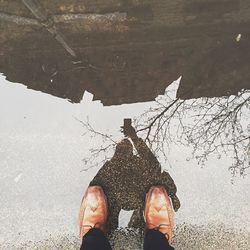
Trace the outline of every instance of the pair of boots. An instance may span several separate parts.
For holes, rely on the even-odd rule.
[[[154,186],[150,188],[149,193],[147,193],[145,205],[144,214],[146,229],[159,231],[164,234],[169,244],[171,244],[173,235],[173,212],[171,202],[168,194],[164,187],[160,186]],[[83,198],[80,209],[80,235],[81,239],[88,233],[90,229],[96,228],[106,234],[106,224],[108,216],[108,208],[107,199],[102,188],[99,186],[90,186],[87,190]]]

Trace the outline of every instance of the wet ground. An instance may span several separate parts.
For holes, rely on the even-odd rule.
[[[176,237],[175,235],[173,246],[177,249],[198,250],[202,249],[207,250],[211,249],[242,250],[248,249],[250,242],[250,235],[243,232],[238,232],[234,230],[226,228],[222,225],[216,225],[199,226],[183,224],[178,226],[175,231]],[[73,235],[65,235],[61,236],[55,237],[52,236],[45,240],[37,242],[30,242],[18,245],[18,247],[12,244],[6,245],[9,249],[40,249],[44,250],[53,249],[68,249],[72,250],[79,249],[81,243],[79,239]],[[128,229],[122,229],[115,231],[110,240],[113,250],[137,250],[142,249],[143,241],[143,235],[140,231]]]
[[[1,29],[0,44],[0,71],[4,73],[10,81],[21,83],[29,88],[47,93],[79,103],[85,90],[91,92],[96,100],[101,100],[104,105],[112,105],[153,100],[158,94],[163,94],[166,87],[182,75],[178,96],[184,99],[188,98],[205,96],[210,97],[235,94],[243,88],[248,88],[250,77],[248,67],[250,60],[249,48],[250,44],[249,39],[250,8],[248,0],[228,1],[227,5],[222,1],[206,1],[200,0],[189,2],[182,0],[175,2],[168,0],[158,0],[153,2],[147,0],[73,1],[34,1],[27,0],[21,1],[16,1],[1,0],[0,5],[0,25]]]
[[[0,73],[0,204],[0,249],[78,249],[80,244],[78,237],[78,211],[83,194],[89,185],[102,185],[107,196],[109,204],[109,236],[115,250],[142,248],[144,222],[142,217],[145,195],[151,185],[163,184],[170,194],[175,212],[175,233],[174,246],[178,249],[250,249],[250,140],[249,41],[250,4],[246,1],[230,1],[225,5],[214,1],[176,2],[159,0],[155,2],[145,1],[52,1],[4,1],[0,2]],[[120,130],[124,118],[132,118],[141,141],[140,147],[134,141],[130,141],[133,152],[129,154],[116,150],[124,135]]]

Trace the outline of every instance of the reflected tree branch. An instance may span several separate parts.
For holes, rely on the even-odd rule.
[[[88,118],[85,122],[75,117],[73,118],[82,125],[84,129],[84,133],[81,135],[84,136],[87,134],[89,135],[92,142],[98,142],[97,145],[93,145],[82,160],[85,166],[86,167],[81,170],[81,172],[85,172],[93,168],[104,165],[105,162],[111,159],[113,153],[117,144],[117,143],[113,138],[113,136],[96,130],[93,127],[90,123]]]
[[[172,144],[190,147],[192,150],[191,157],[197,160],[198,164],[204,165],[210,156],[217,155],[218,160],[223,155],[228,158],[232,159],[232,164],[228,167],[233,177],[237,175],[244,176],[247,170],[250,166],[250,125],[249,121],[250,113],[250,90],[243,90],[236,96],[209,98],[203,98],[187,100],[176,99],[170,98],[167,92],[164,96],[160,96],[150,108],[134,119],[133,123],[139,136],[145,139],[151,149],[158,158],[168,162],[167,149],[170,149]],[[110,159],[107,152],[114,152],[116,142],[112,136],[94,129],[92,125],[88,121],[84,122],[76,118],[75,119],[82,124],[86,132],[96,139],[97,137],[101,138],[103,145],[98,144],[92,147],[90,151],[91,156],[84,158],[85,163],[96,162],[96,159],[100,159],[100,155],[103,155],[102,160],[90,166],[92,167],[101,164]],[[83,171],[88,171],[88,167]]]
[[[233,176],[239,175],[243,176],[246,170],[250,165],[250,127],[249,123],[250,111],[250,90],[243,90],[236,96],[209,98],[202,98],[190,100],[170,100],[167,97],[159,102],[155,102],[155,108],[151,108],[136,119],[136,123],[140,124],[138,130],[150,145],[153,151],[167,160],[165,152],[166,147],[173,143],[189,146],[193,148],[192,156],[197,159],[199,164],[203,164],[207,160],[209,156],[215,153],[220,158],[222,153],[233,158],[233,162],[229,169]]]

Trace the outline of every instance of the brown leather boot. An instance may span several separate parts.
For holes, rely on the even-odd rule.
[[[80,238],[82,239],[85,234],[92,228],[97,228],[101,230],[105,233],[106,231],[106,225],[108,209],[107,200],[103,190],[100,186],[89,186],[82,200],[79,217],[80,229]]]
[[[169,196],[167,192],[163,186],[152,186],[147,194],[145,206],[144,215],[147,230],[148,229],[153,229],[158,230],[165,235],[169,243],[171,244],[173,235],[173,211],[171,203]]]

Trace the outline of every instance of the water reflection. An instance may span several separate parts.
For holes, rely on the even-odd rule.
[[[168,93],[158,99],[156,105],[145,112],[137,119],[138,129],[144,135],[145,139],[157,154],[167,159],[165,151],[164,145],[169,145],[174,142],[178,144],[193,148],[192,156],[196,158],[198,164],[203,165],[211,155],[215,155],[219,158],[223,155],[230,155],[233,161],[231,166],[227,166],[231,172],[233,176],[240,175],[245,175],[246,169],[250,167],[250,122],[249,124],[250,111],[249,107],[250,101],[250,90],[242,90],[235,96],[208,98],[203,98],[187,100],[183,100],[171,97]]]
[[[250,154],[250,137],[249,123],[250,111],[249,107],[250,99],[250,94],[249,90],[242,90],[236,95],[220,97],[191,99],[184,100],[177,97],[177,93],[179,89],[179,81],[176,81],[167,88],[164,95],[158,96],[155,102],[139,116],[134,117],[134,121],[137,132],[145,141],[154,154],[163,162],[169,165],[168,158],[168,152],[174,143],[178,147],[184,146],[191,150],[188,160],[192,158],[196,159],[196,164],[203,166],[211,156],[216,156],[218,160],[223,156],[227,155],[232,161],[231,165],[226,165],[233,177],[238,176],[244,176],[249,168]],[[105,160],[110,159],[109,153],[114,149],[116,142],[110,134],[101,133],[94,130],[92,125],[88,122],[80,121],[84,128],[85,132],[89,132],[96,139],[99,135],[103,140],[103,144],[91,149],[92,156],[86,158],[86,166],[85,171],[90,167],[94,167],[102,162],[98,160],[103,152],[106,156]]]
[[[129,127],[123,130],[129,129],[133,131],[127,134],[132,140],[133,144],[127,139],[124,139],[117,144],[113,157],[105,163],[91,182],[90,185],[98,185],[103,187],[104,191],[108,198],[110,215],[109,220],[109,226],[111,230],[117,228],[118,224],[118,217],[121,209],[128,210],[136,210],[133,215],[128,226],[136,228],[144,228],[144,222],[142,214],[143,215],[145,196],[152,185],[164,185],[172,200],[173,206],[176,212],[180,206],[179,198],[176,195],[177,189],[175,183],[167,171],[161,172],[161,167],[159,162],[143,140],[137,136],[133,128],[129,126]],[[138,157],[133,154],[133,145],[138,153]]]
[[[207,98],[187,100],[182,100],[175,97],[179,86],[178,82],[174,82],[171,87],[167,89],[164,96],[159,96],[154,104],[139,117],[135,119],[137,131],[144,137],[145,141],[137,136],[134,129],[129,132],[124,131],[125,135],[130,136],[138,154],[138,156],[133,155],[133,147],[131,143],[128,139],[124,139],[116,145],[115,152],[112,158],[105,163],[91,182],[90,185],[99,185],[103,187],[108,197],[111,214],[109,223],[110,229],[115,229],[118,224],[118,216],[121,209],[128,210],[135,210],[129,224],[132,227],[143,228],[142,211],[146,192],[152,185],[159,184],[164,185],[171,196],[174,208],[177,211],[180,205],[179,201],[176,195],[176,187],[173,180],[167,172],[161,173],[161,168],[155,154],[166,164],[168,160],[167,148],[174,144],[178,146],[185,146],[189,149],[194,148],[187,160],[188,162],[192,156],[196,159],[196,164],[204,165],[209,158],[217,154],[218,160],[223,154],[229,155],[232,160],[232,165],[223,166],[230,169],[233,176],[239,175],[244,176],[249,166],[249,109],[250,95],[249,90],[242,90],[237,96],[233,96],[220,98]],[[105,155],[110,149],[107,144],[115,141],[108,135],[95,132],[89,123],[82,123],[87,131],[94,134],[94,138],[98,135],[104,138],[104,144],[91,152],[95,152],[94,163],[103,151]]]
[[[1,35],[0,42],[0,69],[9,81],[21,83],[32,89],[37,90],[76,102],[80,102],[85,90],[92,93],[95,100],[101,100],[104,105],[110,105],[148,101],[153,100],[158,94],[163,94],[166,87],[181,75],[183,76],[177,96],[183,99],[196,98],[204,96],[211,97],[235,94],[243,88],[249,88],[249,73],[248,66],[250,59],[249,51],[248,28],[249,16],[242,17],[241,10],[245,13],[248,8],[232,4],[224,8],[217,2],[195,4],[187,2],[177,3],[182,6],[176,9],[175,18],[169,13],[169,9],[173,9],[176,4],[160,0],[156,3],[147,2],[125,1],[110,2],[88,1],[83,3],[75,1],[52,3],[48,1],[39,4],[38,1],[25,0],[18,2],[1,1],[0,6]],[[243,21],[232,25],[226,18],[218,17],[223,13],[232,18],[231,23],[238,19]],[[235,6],[238,12],[233,11]]]
[[[31,89],[69,100],[73,103],[79,103],[86,90],[94,95],[94,100],[100,100],[105,105],[115,105],[129,103],[152,101],[157,97],[156,102],[147,104],[147,111],[140,109],[141,116],[135,116],[135,126],[139,136],[145,140],[137,139],[140,143],[133,141],[139,155],[131,154],[131,142],[126,139],[116,145],[117,140],[107,140],[106,132],[100,134],[104,141],[98,140],[95,136],[88,140],[90,148],[93,141],[97,142],[96,153],[90,156],[98,160],[100,150],[108,159],[106,149],[114,149],[115,153],[104,165],[97,165],[100,169],[89,185],[99,184],[103,186],[109,198],[111,212],[110,229],[116,228],[120,209],[135,210],[128,226],[143,228],[142,211],[145,193],[152,184],[163,184],[170,193],[176,211],[180,206],[174,181],[167,172],[161,172],[160,163],[165,168],[164,162],[169,161],[168,148],[174,151],[174,164],[173,173],[182,192],[181,200],[185,202],[183,221],[201,222],[205,223],[211,219],[216,220],[214,216],[219,208],[224,217],[220,219],[234,225],[231,220],[240,216],[242,226],[249,217],[245,197],[249,189],[245,181],[244,187],[237,187],[231,196],[231,187],[226,184],[230,177],[221,169],[230,167],[231,174],[245,176],[249,163],[250,152],[249,127],[250,78],[249,69],[249,4],[244,0],[240,4],[236,1],[226,5],[215,1],[195,3],[184,1],[83,1],[39,1],[8,1],[2,0],[0,4],[0,70],[9,81],[21,83]],[[72,214],[77,214],[79,199],[76,194],[81,193],[83,184],[87,186],[92,172],[88,170],[84,173],[84,180],[77,179],[82,173],[77,167],[82,168],[80,161],[81,155],[85,149],[79,149],[79,139],[81,131],[76,129],[70,119],[74,105],[66,111],[66,105],[47,116],[54,99],[46,106],[41,100],[44,116],[32,106],[38,103],[36,97],[31,101],[25,96],[28,106],[34,108],[32,115],[20,123],[13,107],[13,116],[9,111],[5,111],[2,128],[5,132],[11,118],[14,134],[32,130],[34,137],[28,140],[22,139],[28,136],[10,138],[5,135],[1,135],[5,139],[2,147],[8,147],[7,153],[1,147],[1,153],[4,157],[4,177],[10,175],[8,170],[12,167],[15,185],[8,179],[2,182],[5,193],[2,199],[3,204],[8,203],[8,208],[3,217],[8,218],[11,208],[19,223],[10,223],[6,219],[2,226],[10,225],[17,228],[32,223],[34,218],[43,220],[37,225],[39,234],[44,222],[40,212],[41,204],[47,204],[43,210],[58,225],[51,207],[63,206],[61,216],[65,216],[66,202],[61,199],[64,194],[67,198],[70,220],[73,225]],[[55,119],[54,130],[42,139],[36,126],[39,122],[50,132],[46,119]],[[105,127],[102,121],[107,119],[102,108],[97,112],[91,107],[90,116],[101,116],[94,121],[101,128]],[[202,172],[193,166],[204,164],[215,152],[218,159],[209,162],[215,167]],[[163,95],[167,86],[181,75],[183,76],[172,96],[168,91]],[[35,212],[29,221],[25,215],[22,222],[17,206],[16,199],[20,199],[20,206],[28,215],[39,210],[39,217]],[[203,183],[207,181],[207,177],[222,183],[221,187],[209,181],[209,188],[203,189]],[[31,185],[41,196],[41,203],[36,205],[37,197],[31,190]],[[78,138],[66,143],[64,136],[67,127],[71,138]],[[123,109],[111,109],[122,120]],[[58,158],[43,163],[43,158],[47,159],[54,153]],[[16,97],[5,99],[8,104],[16,103]],[[61,131],[60,140],[53,136],[58,130],[59,126]],[[225,156],[234,163],[219,160]],[[18,192],[28,195],[22,201]],[[73,156],[68,160],[67,155],[70,148]],[[44,191],[55,191],[54,197]],[[86,130],[92,133],[92,128],[87,124]],[[74,192],[69,192],[65,186],[73,188]],[[220,190],[230,190],[230,196]],[[238,203],[232,205],[231,201],[237,199]],[[54,145],[55,151],[46,145]],[[212,202],[207,212],[207,218],[204,212]],[[76,157],[79,161],[71,166]],[[78,151],[78,158],[72,153]],[[34,159],[28,164],[26,159]],[[45,171],[43,165],[50,166]],[[190,170],[186,170],[183,166],[189,166]],[[216,168],[219,161],[222,167]],[[17,165],[22,167],[16,172]],[[61,147],[67,144],[67,150]],[[192,156],[198,161],[191,161]],[[181,164],[176,163],[181,157]],[[39,141],[41,145],[33,146]],[[19,189],[20,182],[24,188]],[[232,213],[228,217],[228,209]],[[225,200],[221,205],[222,196]],[[60,114],[57,118],[54,113]],[[9,140],[13,145],[9,146]],[[184,154],[187,160],[183,160]]]

